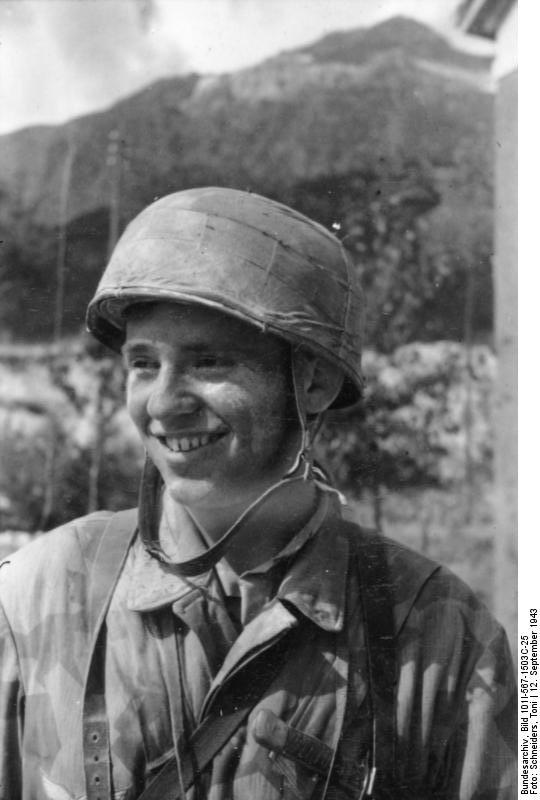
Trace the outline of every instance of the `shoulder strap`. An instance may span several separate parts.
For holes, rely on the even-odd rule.
[[[137,528],[136,508],[113,515],[103,530],[91,568],[87,604],[91,637],[90,655],[85,682],[82,725],[83,739],[83,754],[87,799],[92,800],[108,800],[111,796],[111,768],[108,727],[104,692],[105,618],[113,592]]]
[[[97,636],[98,628],[107,611],[110,600],[127,555],[128,551],[137,531],[137,509],[134,508],[118,512],[111,516],[101,533],[95,555],[91,564],[88,591],[87,609],[89,617],[88,622],[90,630]]]
[[[390,797],[395,789],[395,728],[396,712],[395,691],[397,679],[396,636],[394,616],[394,586],[390,574],[384,541],[376,534],[366,533],[351,523],[344,523],[349,527],[352,552],[359,578],[360,595],[366,633],[366,649],[369,691],[372,717],[372,735],[369,778],[365,797]]]

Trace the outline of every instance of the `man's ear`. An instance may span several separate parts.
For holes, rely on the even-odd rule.
[[[302,349],[295,352],[294,356],[295,370],[298,390],[303,391],[303,401],[306,415],[316,415],[325,411],[333,402],[341,389],[344,377],[341,367],[333,364],[326,359]]]

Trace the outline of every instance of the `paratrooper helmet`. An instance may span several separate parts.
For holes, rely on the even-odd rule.
[[[118,242],[87,312],[87,328],[98,340],[117,351],[121,348],[125,335],[125,309],[134,303],[159,300],[198,303],[234,316],[288,341],[294,346],[301,345],[341,366],[345,376],[341,391],[332,405],[334,409],[350,406],[360,398],[362,385],[361,362],[362,305],[360,286],[352,261],[340,241],[324,227],[285,205],[256,194],[225,188],[208,187],[185,190],[161,198],[143,210],[128,226]]]

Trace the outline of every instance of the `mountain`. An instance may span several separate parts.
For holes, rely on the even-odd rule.
[[[475,71],[482,71],[490,67],[490,58],[472,55],[456,49],[443,37],[424,25],[406,17],[397,16],[387,21],[380,23],[368,29],[358,29],[350,31],[338,31],[325,36],[315,43],[299,51],[309,54],[319,61],[331,61],[345,63],[366,63],[388,51],[406,48],[417,59],[453,64],[458,67]]]
[[[0,285],[0,303],[4,331],[29,338],[46,336],[52,326],[62,187],[68,183],[64,319],[65,331],[80,329],[83,311],[104,265],[109,237],[122,229],[130,218],[153,198],[181,188],[217,184],[252,190],[290,202],[330,223],[336,210],[342,212],[353,187],[376,181],[378,194],[390,202],[398,184],[401,190],[418,173],[437,199],[425,203],[449,209],[464,206],[476,176],[475,202],[488,209],[491,202],[492,95],[489,90],[489,60],[457,51],[425,25],[399,17],[368,29],[334,33],[307,47],[279,55],[251,68],[216,76],[188,75],[163,79],[103,111],[56,126],[36,126],[0,137],[0,237],[5,256]]]

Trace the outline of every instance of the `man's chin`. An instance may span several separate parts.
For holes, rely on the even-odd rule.
[[[166,489],[168,494],[173,501],[189,508],[201,505],[212,505],[212,498],[215,498],[218,493],[216,488],[212,481],[204,480],[198,480],[176,477],[165,481]]]
[[[218,485],[215,481],[202,479],[198,480],[182,478],[176,476],[165,481],[166,491],[171,500],[188,509],[194,516],[211,525],[214,518],[226,519],[231,513],[238,515],[260,495],[265,491],[265,486],[250,486],[248,491],[244,486],[241,491],[230,484],[226,485]]]

